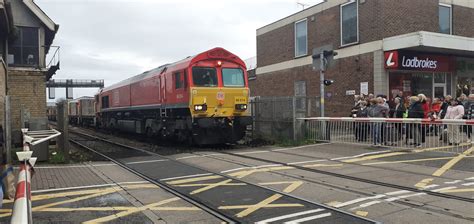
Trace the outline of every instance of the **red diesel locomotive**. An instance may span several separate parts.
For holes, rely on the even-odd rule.
[[[247,127],[251,122],[251,118],[247,110],[249,97],[248,78],[244,62],[235,55],[222,48],[215,48],[210,50],[174,63],[164,65],[125,80],[106,88],[102,89],[96,97],[97,122],[101,127],[129,132],[144,134],[150,137],[156,136],[172,138],[197,144],[210,144],[233,143],[243,138]]]

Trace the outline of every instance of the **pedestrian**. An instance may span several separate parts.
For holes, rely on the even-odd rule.
[[[378,97],[371,100],[371,106],[368,112],[370,118],[385,118],[387,117],[389,113],[389,109],[384,106],[384,102],[382,98]],[[374,122],[371,126],[373,145],[376,146],[381,146],[383,141],[382,137],[383,124],[383,122]]]
[[[410,105],[408,111],[408,118],[421,119],[423,119],[424,115],[424,113],[420,100],[420,98],[416,96],[412,96],[411,98],[410,96]],[[415,123],[410,123],[412,124],[407,124],[407,134],[408,132],[411,137],[413,137],[413,145],[415,145],[415,147],[421,147],[421,124]]]
[[[434,98],[431,107],[431,112],[429,115],[432,121],[433,120],[439,119],[439,112],[440,114],[442,104],[439,98]],[[440,126],[436,124],[432,124],[430,128],[430,133],[433,133],[434,136],[438,136],[438,131],[439,133]]]
[[[462,119],[464,115],[465,112],[461,102],[461,98],[457,98],[459,99],[453,100],[451,101],[451,105],[448,107],[446,115],[444,119],[448,120],[451,119]],[[456,146],[460,144],[460,126],[451,124],[446,126],[448,126],[448,140],[449,145],[456,145]]]
[[[403,104],[401,98],[397,97],[394,100],[394,105],[392,109],[390,111],[390,117],[392,118],[396,118],[403,119],[406,109]],[[400,140],[401,140],[402,132],[403,127],[401,122],[398,122],[391,124],[390,137],[389,142],[390,140],[391,145],[393,145]]]
[[[423,119],[427,119],[428,117],[429,112],[431,111],[430,106],[430,104],[428,98],[423,94],[418,94],[419,101],[423,110]],[[421,143],[425,143],[427,131],[428,129],[426,124],[423,124],[419,127],[421,127]]]
[[[474,120],[474,94],[470,94],[468,97],[467,110],[465,110],[465,114],[467,120]],[[467,129],[468,143],[472,143],[474,142],[473,125],[467,125]]]
[[[368,131],[369,127],[368,126],[368,122],[362,121],[358,121],[360,122],[356,122],[356,140],[360,142],[364,142],[367,141]],[[356,114],[357,118],[367,118],[368,116],[368,112],[367,101],[361,101],[360,103],[360,107]]]

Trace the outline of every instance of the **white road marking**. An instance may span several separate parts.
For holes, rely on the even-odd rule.
[[[375,195],[377,196],[368,197],[358,198],[353,200],[338,204],[332,207],[338,208],[345,207],[345,206],[357,203],[368,200],[374,199],[378,199],[386,196],[385,194]]]
[[[465,178],[465,180],[474,180],[474,177],[468,177],[470,178]]]
[[[372,205],[379,204],[377,203],[381,203],[381,201],[375,200],[377,201],[373,201],[362,204],[359,206],[361,208],[368,207]]]
[[[116,186],[128,184],[137,184],[150,183],[147,181],[137,181],[133,182],[123,182],[107,184],[92,185],[82,186],[73,187],[61,188],[52,189],[36,190],[32,191],[32,193],[43,193],[56,191],[75,190],[80,189],[95,188],[112,186]]]
[[[409,193],[412,191],[402,190],[401,191],[397,191],[385,193],[385,195],[386,195],[390,196],[400,194]]]
[[[166,161],[170,161],[166,159],[161,159],[159,160],[154,160],[142,161],[132,162],[124,163],[128,165],[133,164],[137,164],[148,163],[159,162]]]
[[[323,214],[312,216],[304,218],[291,221],[287,222],[284,223],[286,224],[296,224],[309,221],[312,220],[318,219],[326,217],[331,216],[331,213],[323,213]]]
[[[324,159],[320,160],[315,160],[305,161],[297,162],[287,163],[287,165],[292,165],[303,164],[317,162],[321,162],[328,161],[327,159]]]
[[[337,160],[341,160],[355,158],[361,157],[369,155],[378,154],[387,153],[385,152],[390,152],[393,150],[382,150],[384,151],[371,152],[355,155],[353,156],[341,157],[329,159],[329,160],[333,161]]]
[[[446,184],[455,184],[463,181],[461,180],[454,180],[456,181],[444,182]]]
[[[239,167],[241,168],[236,168],[228,170],[221,171],[220,173],[226,173],[236,171],[247,169],[251,168],[249,167]]]
[[[425,186],[423,189],[428,189],[437,187],[440,186],[436,184],[432,184],[432,185]]]
[[[261,150],[263,151],[257,151],[245,152],[241,152],[233,153],[239,155],[255,154],[262,153],[271,152],[267,150]]]
[[[204,174],[199,174],[191,175],[181,176],[168,178],[160,179],[160,181],[166,181],[180,179],[195,177],[205,176],[210,175],[212,175],[212,173],[202,173]]]
[[[471,182],[462,184],[464,186],[469,186],[474,185],[474,182]]]
[[[302,146],[288,148],[284,148],[271,150],[271,151],[276,152],[283,151],[292,150],[304,148],[316,146],[319,146],[333,144],[331,143],[322,143],[320,144],[314,144]]]
[[[395,197],[390,198],[386,199],[385,200],[385,201],[390,202],[395,201],[397,200],[406,198],[411,197],[417,196],[426,195],[426,193],[416,193],[414,194],[406,195]]]
[[[316,209],[314,210],[310,210],[302,212],[285,215],[268,219],[256,222],[256,224],[265,224],[267,223],[281,220],[295,217],[308,214],[314,213],[326,210],[324,209]]]
[[[197,158],[201,156],[194,155],[193,156],[189,156],[177,158],[174,160],[182,160],[192,158]]]

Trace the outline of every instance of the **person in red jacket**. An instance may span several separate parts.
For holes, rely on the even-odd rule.
[[[430,114],[430,118],[433,120],[438,119],[440,119],[440,115],[442,104],[441,100],[438,98],[434,98],[433,102],[431,106],[432,110]],[[438,125],[432,125],[430,128],[430,133],[432,133],[436,136],[438,136],[438,133],[440,129],[440,126]]]
[[[424,117],[422,118],[428,118],[428,114],[429,114],[431,110],[430,107],[430,103],[428,102],[428,98],[423,94],[419,94],[418,97],[420,101],[419,101],[423,110]],[[425,143],[426,137],[427,128],[426,125],[422,125],[421,128],[421,139],[422,143]]]

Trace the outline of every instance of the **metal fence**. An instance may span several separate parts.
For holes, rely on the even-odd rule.
[[[305,132],[307,138],[316,141],[382,146],[398,149],[421,149],[425,151],[441,151],[446,152],[461,153],[473,146],[474,140],[474,120],[440,120],[418,119],[398,119],[376,118],[303,118],[299,120],[305,121]]]
[[[304,130],[304,121],[297,119],[314,116],[319,116],[319,98],[311,97],[256,97],[250,100],[250,109],[254,122],[252,126],[252,134],[253,138],[261,138],[275,140],[300,140],[305,137]]]

